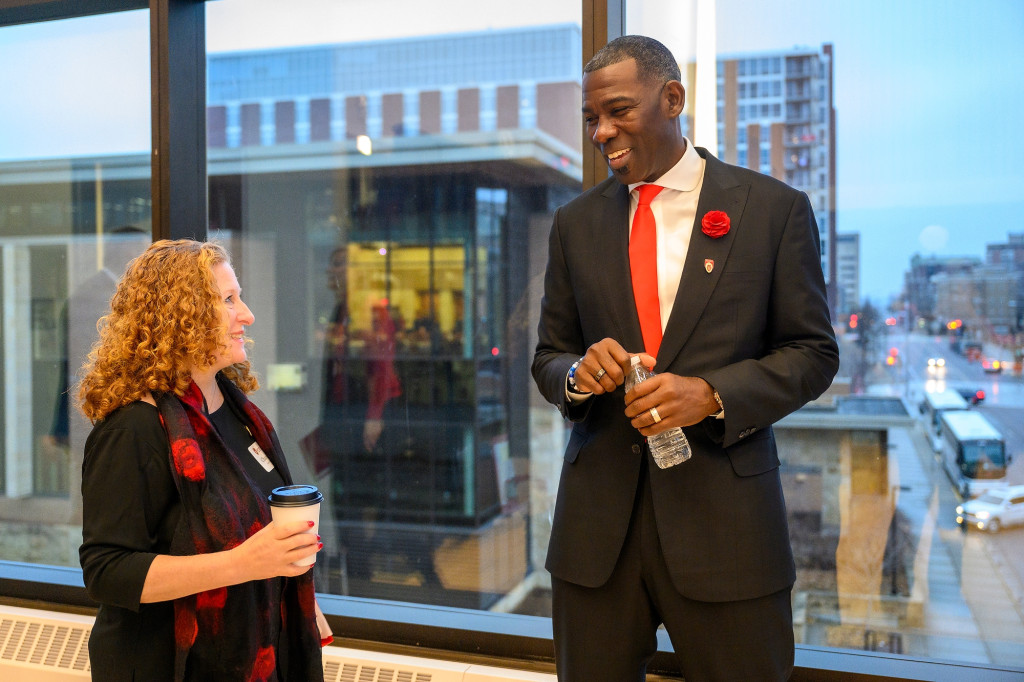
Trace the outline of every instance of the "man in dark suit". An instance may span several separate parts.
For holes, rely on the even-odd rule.
[[[564,682],[621,682],[644,679],[646,664],[656,651],[656,628],[664,622],[687,682],[786,679],[794,667],[791,592],[795,576],[772,423],[823,393],[838,369],[838,351],[827,308],[816,224],[807,196],[765,175],[723,163],[687,142],[678,125],[685,95],[676,61],[663,45],[647,37],[627,36],[608,43],[583,69],[583,110],[588,136],[606,159],[613,176],[559,209],[554,216],[533,374],[540,390],[574,425],[564,458],[546,566],[552,575],[554,636],[559,678]],[[630,243],[641,184],[663,187],[649,204],[656,226],[656,265],[632,262]],[[693,451],[691,460],[660,470],[652,459],[644,437],[682,426]],[[630,277],[656,270],[655,333],[650,333]],[[622,385],[630,357],[637,353],[659,373],[624,395]]]

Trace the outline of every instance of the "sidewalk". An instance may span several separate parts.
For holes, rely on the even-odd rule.
[[[911,599],[923,606],[922,627],[904,633],[907,654],[942,659],[1019,667],[1024,668],[1024,615],[1019,598],[1021,588],[1015,575],[1000,557],[993,558],[988,537],[978,533],[963,533],[955,523],[953,512],[957,499],[920,429],[890,429],[890,465],[900,487],[898,508],[908,519],[918,542]]]

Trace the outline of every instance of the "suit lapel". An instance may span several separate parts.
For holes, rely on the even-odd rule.
[[[595,253],[594,267],[600,269],[601,289],[608,296],[603,303],[608,320],[615,326],[612,338],[617,338],[627,351],[637,352],[643,349],[643,341],[631,285],[631,279],[628,248],[629,232],[628,226],[629,202],[628,188],[611,177],[610,181],[601,194],[607,201],[600,209],[600,214],[595,222],[598,227],[593,236],[592,247]]]
[[[690,337],[724,269],[727,257],[742,225],[742,217],[750,185],[740,184],[726,166],[699,147],[698,152],[706,161],[704,176],[687,253],[677,294],[658,355],[657,368],[662,371],[672,363]],[[708,211],[724,211],[730,219],[730,231],[716,240],[702,233],[701,219]],[[709,273],[705,263],[713,263]],[[634,305],[633,318],[637,319]]]

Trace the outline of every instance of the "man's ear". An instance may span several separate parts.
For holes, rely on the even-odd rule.
[[[670,117],[677,117],[682,114],[685,102],[685,89],[681,82],[675,80],[671,80],[664,84],[662,91],[662,100]]]

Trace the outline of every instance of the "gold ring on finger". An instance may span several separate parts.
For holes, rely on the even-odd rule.
[[[656,407],[652,407],[649,411],[655,423],[659,423],[662,419],[660,416]]]

